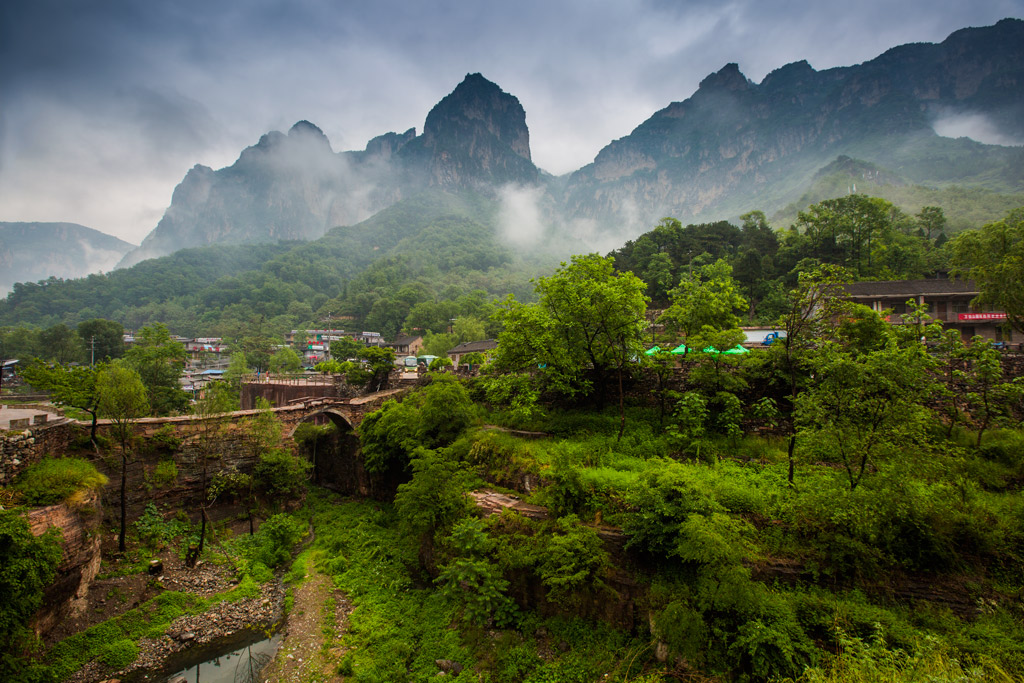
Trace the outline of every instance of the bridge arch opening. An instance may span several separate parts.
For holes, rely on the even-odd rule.
[[[312,464],[310,479],[314,484],[345,494],[363,494],[366,487],[365,476],[359,456],[359,441],[352,424],[346,416],[328,408],[311,414],[302,419],[288,436],[294,440],[298,453]]]

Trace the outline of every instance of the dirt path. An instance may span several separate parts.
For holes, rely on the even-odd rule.
[[[285,624],[285,638],[274,660],[261,675],[260,680],[269,683],[340,683],[346,679],[336,672],[337,664],[344,651],[338,643],[347,626],[347,619],[351,606],[344,594],[334,588],[331,579],[310,566],[310,575],[294,588],[294,602]]]

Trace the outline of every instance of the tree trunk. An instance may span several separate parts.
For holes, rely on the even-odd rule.
[[[624,394],[622,374],[622,369],[620,366],[618,373],[619,410],[620,414],[620,428],[618,434],[617,442],[620,442],[624,432],[626,420],[624,405]]]
[[[788,475],[787,479],[789,487],[793,487],[794,483],[794,472],[795,466],[794,455],[796,439],[796,435],[792,434],[789,441],[788,448]]]
[[[119,551],[123,553],[126,549],[126,536],[127,502],[126,498],[127,484],[127,456],[124,444],[122,442],[122,462],[121,475],[120,498],[120,521],[119,544]]]

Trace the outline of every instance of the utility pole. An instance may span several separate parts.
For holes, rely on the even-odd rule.
[[[91,354],[91,367],[95,367],[95,335],[93,335],[90,340]]]

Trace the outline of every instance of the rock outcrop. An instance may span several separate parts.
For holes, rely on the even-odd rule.
[[[44,591],[43,607],[35,614],[31,625],[37,635],[43,636],[63,620],[80,612],[85,608],[89,586],[99,571],[101,559],[100,552],[100,530],[102,518],[99,494],[91,492],[73,504],[66,503],[29,510],[28,519],[32,533],[38,536],[55,527],[62,533],[63,557],[54,580]]]
[[[124,267],[188,247],[226,242],[251,243],[317,239],[332,227],[355,224],[400,200],[432,186],[448,190],[493,188],[511,182],[522,184],[535,183],[540,171],[532,164],[524,109],[516,98],[478,74],[472,74],[428,113],[423,134],[417,137],[415,127],[401,133],[390,132],[370,140],[364,150],[335,153],[323,132],[309,121],[299,121],[285,134],[275,131],[264,134],[256,144],[244,150],[233,166],[215,171],[200,164],[192,168],[174,191],[170,208],[139,248],[127,254],[117,266]]]
[[[795,62],[769,73],[759,85],[748,80],[734,63],[705,78],[691,98],[666,106],[626,136],[602,149],[593,162],[571,176],[566,193],[569,214],[611,223],[632,211],[648,226],[667,214],[685,220],[710,220],[754,209],[777,209],[808,183],[818,169],[843,154],[896,170],[910,181],[926,184],[982,181],[983,172],[1006,178],[1009,190],[1020,191],[1024,178],[1013,170],[1024,164],[1024,150],[939,137],[933,129],[950,116],[981,115],[1011,139],[1024,140],[1024,21],[1009,18],[992,27],[960,30],[940,44],[914,44],[895,48],[862,65],[816,71],[805,61]]]

